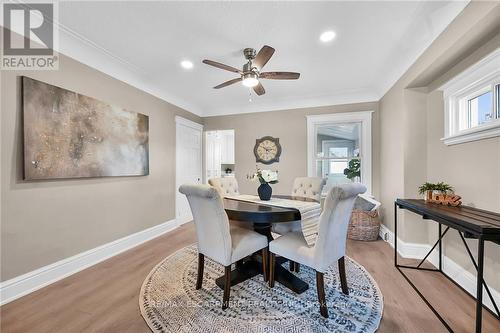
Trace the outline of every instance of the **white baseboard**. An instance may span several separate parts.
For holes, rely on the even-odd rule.
[[[180,216],[177,217],[178,224],[181,225],[186,223],[189,222],[193,221],[193,217],[190,211],[188,214]]]
[[[476,276],[465,269],[447,256],[443,255],[442,262],[442,270],[463,288],[471,294],[476,296]],[[431,248],[431,245],[405,242],[398,238],[398,252],[403,258],[422,259],[428,252]],[[392,231],[388,229],[385,225],[381,225],[380,233],[380,237],[394,247],[394,235]],[[495,310],[491,301],[484,288],[483,289],[483,304],[495,313]],[[429,262],[436,267],[438,266],[439,258],[438,250],[435,249],[428,258]],[[490,286],[489,289],[496,303],[500,306],[500,293]]]
[[[28,294],[98,263],[150,240],[174,229],[178,226],[178,222],[174,219],[111,242],[43,267],[0,283],[0,305],[8,303],[18,298]]]

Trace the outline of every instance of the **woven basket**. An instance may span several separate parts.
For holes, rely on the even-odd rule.
[[[348,229],[348,237],[349,239],[365,241],[373,241],[377,239],[379,235],[380,225],[380,221],[378,211],[370,211],[354,210],[352,214]]]

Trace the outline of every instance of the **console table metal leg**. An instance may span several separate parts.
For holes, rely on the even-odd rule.
[[[397,250],[397,209],[398,207],[396,203],[394,203],[394,259],[395,267],[398,267],[397,256],[398,255]]]
[[[484,238],[481,236],[479,236],[478,241],[478,260],[477,279],[476,312],[476,333],[480,333],[482,330],[482,303],[483,277],[484,255]]]
[[[438,229],[439,235],[439,271],[442,271],[442,235],[442,225],[441,223],[437,224],[439,225]]]

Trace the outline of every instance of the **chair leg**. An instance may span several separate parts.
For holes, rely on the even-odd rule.
[[[318,298],[320,306],[320,313],[324,318],[328,318],[328,312],[326,304],[326,299],[324,287],[324,274],[317,271],[316,272],[316,281]]]
[[[270,251],[269,269],[269,284],[270,288],[272,288],[274,287],[275,269],[275,254],[271,252]]]
[[[223,311],[229,307],[229,302],[231,283],[231,265],[227,266],[225,266],[225,279],[223,298],[222,307]]]
[[[200,253],[198,255],[198,269],[197,273],[196,290],[201,289],[203,280],[204,268],[204,255]]]
[[[299,273],[300,271],[300,264],[297,262],[295,262],[295,266],[294,269],[296,273]]]
[[[346,295],[349,295],[349,291],[348,289],[346,276],[345,267],[345,262],[344,257],[340,257],[342,258],[338,259],[338,266],[340,279],[342,292]]]
[[[269,263],[268,252],[268,247],[262,249],[262,268],[264,281],[267,282],[268,280],[268,267]]]

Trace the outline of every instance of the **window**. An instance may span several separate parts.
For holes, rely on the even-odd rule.
[[[445,137],[442,139],[446,145],[450,145],[473,141],[496,136],[500,136],[500,48],[487,57],[444,85],[441,89],[443,90],[445,101]]]
[[[324,178],[328,181],[323,191],[324,195],[333,185],[351,182],[361,182],[367,186],[369,194],[371,192],[371,111],[362,112],[340,113],[327,115],[307,116],[308,138],[308,175]],[[346,168],[355,172],[345,172]]]

